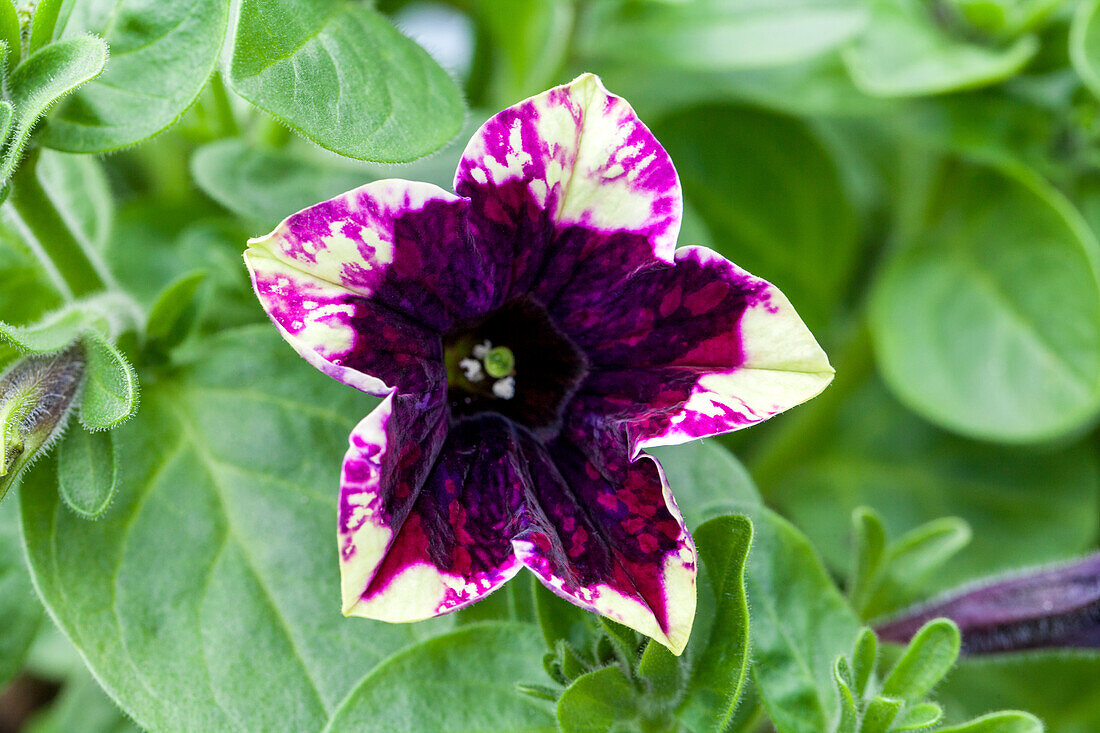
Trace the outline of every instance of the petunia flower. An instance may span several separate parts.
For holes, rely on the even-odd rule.
[[[676,248],[683,196],[669,155],[624,100],[608,93],[597,77],[587,74],[496,114],[472,137],[457,168],[454,194],[425,183],[382,179],[296,213],[265,237],[250,241],[246,257],[257,296],[284,337],[309,363],[341,382],[385,399],[354,428],[343,466],[339,504],[339,550],[344,614],[400,622],[436,616],[475,603],[527,566],[553,592],[578,606],[606,615],[680,652],[687,641],[695,610],[696,551],[659,464],[642,449],[708,437],[754,424],[818,394],[833,377],[827,358],[781,292],[703,247]]]

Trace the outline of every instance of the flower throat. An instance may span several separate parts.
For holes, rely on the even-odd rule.
[[[577,348],[555,327],[542,307],[530,299],[520,299],[505,305],[482,321],[461,326],[445,336],[444,344],[451,415],[454,421],[485,412],[498,413],[539,434],[556,433],[564,406],[575,390],[585,370],[584,360]]]

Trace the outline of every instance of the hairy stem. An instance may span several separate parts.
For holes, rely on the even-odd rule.
[[[66,223],[63,217],[38,180],[36,170],[39,154],[39,149],[32,149],[12,176],[12,189],[9,201],[15,213],[38,243],[40,255],[48,259],[51,266],[61,275],[74,297],[80,297],[107,288],[112,279],[104,264],[80,242]]]

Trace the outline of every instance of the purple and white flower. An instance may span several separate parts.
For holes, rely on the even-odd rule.
[[[819,393],[833,377],[827,358],[781,292],[703,247],[675,249],[682,213],[681,188],[670,157],[625,101],[608,93],[597,77],[587,74],[496,114],[472,137],[457,170],[454,194],[427,183],[379,180],[290,216],[266,237],[252,240],[245,256],[257,295],[285,339],[310,363],[337,380],[385,399],[354,428],[344,462],[339,507],[339,544],[344,614],[408,622],[460,609],[486,596],[526,566],[555,594],[657,639],[678,654],[686,645],[695,612],[696,552],[658,461],[640,451],[731,431],[762,421]]]

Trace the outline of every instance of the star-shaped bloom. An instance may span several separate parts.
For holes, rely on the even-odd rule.
[[[462,608],[486,596],[526,566],[555,594],[657,639],[678,654],[687,642],[695,611],[696,552],[659,463],[641,450],[732,431],[766,419],[819,393],[833,377],[826,357],[782,293],[703,247],[675,248],[682,214],[681,188],[671,159],[628,104],[588,74],[497,113],[472,137],[457,168],[454,194],[427,183],[379,180],[292,215],[267,236],[251,241],[246,257],[258,298],[286,340],[311,364],[341,382],[385,399],[355,427],[343,465],[339,504],[339,550],[344,614],[394,621],[415,621]]]

